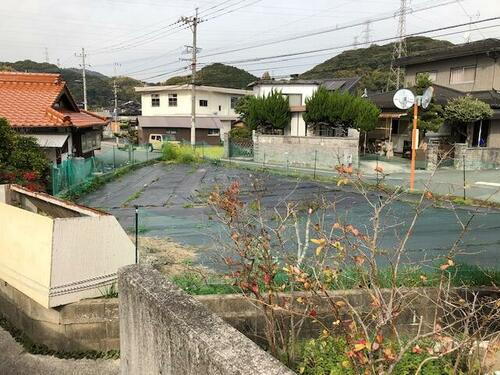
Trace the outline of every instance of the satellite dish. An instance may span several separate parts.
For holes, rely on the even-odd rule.
[[[431,85],[425,92],[421,99],[421,105],[425,110],[429,106],[433,97],[434,91],[434,89]]]
[[[394,96],[393,101],[396,107],[402,110],[406,110],[410,108],[415,104],[415,100],[416,100],[414,95],[410,90],[406,89],[402,89],[398,91],[397,91],[395,95]]]

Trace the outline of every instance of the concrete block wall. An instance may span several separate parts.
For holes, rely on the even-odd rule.
[[[454,165],[456,169],[462,169],[465,161],[465,169],[468,170],[495,169],[500,169],[500,148],[491,148],[487,147],[483,148],[475,147],[471,148],[464,144],[455,144],[455,158]]]
[[[235,329],[224,322],[221,318],[210,312],[200,303],[174,286],[159,272],[149,267],[139,266],[128,266],[119,271],[121,362],[121,375],[131,374],[196,375],[290,375],[295,374]]]
[[[69,352],[87,351],[91,350],[104,352],[112,350],[119,350],[119,326],[118,299],[100,299],[86,300],[56,308],[46,308],[39,304],[4,281],[0,279],[0,315],[6,318],[13,326],[22,331],[36,344],[42,344],[53,350]]]
[[[351,164],[356,168],[359,162],[359,138],[355,137],[302,137],[280,136],[255,134],[254,139],[254,162],[284,165],[288,164],[291,167],[314,168],[315,164],[318,169],[326,169],[331,170],[340,165],[347,165]]]

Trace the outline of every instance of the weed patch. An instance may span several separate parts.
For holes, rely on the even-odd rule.
[[[119,359],[120,355],[119,349],[105,352],[93,351],[92,350],[84,351],[70,352],[53,350],[42,344],[35,343],[22,331],[13,326],[8,320],[3,317],[0,317],[0,326],[5,330],[29,353],[37,355],[44,355],[53,356],[57,358],[66,359]]]

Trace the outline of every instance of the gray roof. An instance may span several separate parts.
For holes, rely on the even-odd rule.
[[[249,87],[260,85],[315,85],[322,86],[329,90],[333,91],[338,90],[350,91],[354,89],[356,85],[360,80],[360,77],[350,77],[348,78],[338,78],[316,79],[302,79],[280,80],[261,80],[251,83]]]
[[[471,92],[465,92],[439,85],[433,84],[435,90],[433,99],[435,103],[444,106],[447,104],[450,99],[469,95],[483,101],[488,104],[495,112],[494,119],[499,118],[500,114],[500,93],[494,90],[479,91]],[[382,93],[369,94],[368,99],[372,101],[376,105],[383,110],[387,111],[404,112],[400,110],[394,105],[393,98],[396,90],[388,92]],[[412,92],[416,92],[413,88]]]
[[[396,61],[396,65],[403,67],[408,66],[425,63],[450,59],[467,56],[471,56],[483,54],[489,55],[495,58],[500,54],[500,39],[490,38],[473,42],[442,48],[436,48],[425,51],[406,57],[401,58]]]
[[[191,116],[138,116],[139,127],[144,128],[191,128]],[[196,122],[196,128],[201,129],[222,129],[222,124],[219,118],[215,117],[197,117]]]

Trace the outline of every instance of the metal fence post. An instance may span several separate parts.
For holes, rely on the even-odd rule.
[[[116,158],[115,151],[115,147],[113,144],[113,169],[116,169]]]
[[[316,175],[317,163],[317,155],[318,151],[316,149],[315,151],[314,167],[314,170],[313,179],[316,179]]]
[[[265,169],[266,155],[264,152],[263,157],[263,168]]]
[[[139,206],[137,205],[133,206],[135,207],[135,264],[138,264],[139,260],[139,241],[139,236],[138,238],[139,232],[139,228],[138,224],[139,220]]]
[[[377,152],[376,160],[376,164],[377,180],[376,185],[378,188],[379,184],[379,155]]]
[[[466,164],[465,166],[466,158],[464,154],[463,156],[463,196],[464,202],[466,199]]]
[[[72,159],[68,159],[66,162],[66,176],[68,187],[68,192],[71,193],[71,187],[70,170],[70,160]]]
[[[57,187],[56,189],[57,184],[56,179],[58,180],[59,179],[58,176],[56,178],[57,170],[56,164],[53,164],[52,167],[52,193],[54,196],[57,195]]]

